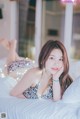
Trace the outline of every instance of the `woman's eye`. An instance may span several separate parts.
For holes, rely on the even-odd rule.
[[[59,61],[63,61],[63,59],[59,59]]]
[[[55,59],[52,57],[48,58],[51,59]]]

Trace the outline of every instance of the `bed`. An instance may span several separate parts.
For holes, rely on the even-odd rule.
[[[80,77],[77,78],[65,92],[63,96],[62,100],[56,102],[52,102],[54,101],[47,99],[49,100],[43,99],[22,99],[10,96],[9,93],[11,89],[12,89],[15,84],[16,86],[16,82],[13,77],[8,76],[6,77],[0,77],[0,119],[31,119],[80,119],[80,93],[79,95],[80,89]],[[75,93],[74,91],[75,89]]]

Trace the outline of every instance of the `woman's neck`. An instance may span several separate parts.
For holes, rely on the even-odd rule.
[[[50,80],[52,76],[46,69],[43,69],[42,72],[42,77],[47,80]]]

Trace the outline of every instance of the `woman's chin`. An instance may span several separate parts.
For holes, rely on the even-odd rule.
[[[58,72],[56,71],[51,71],[51,74],[54,75]]]

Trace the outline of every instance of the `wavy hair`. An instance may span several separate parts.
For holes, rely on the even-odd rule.
[[[62,51],[63,57],[64,70],[59,79],[61,85],[62,91],[62,95],[63,93],[66,89],[72,82],[72,78],[70,77],[68,73],[69,71],[69,62],[67,54],[66,49],[62,43],[60,41],[56,40],[50,40],[46,42],[42,48],[40,53],[38,61],[39,65],[39,68],[42,69],[45,67],[45,64],[49,56],[53,49],[58,49]]]

